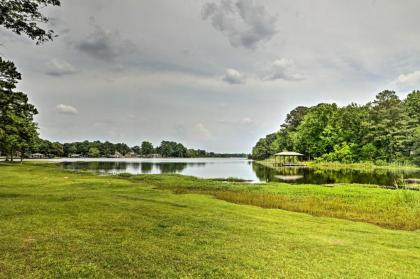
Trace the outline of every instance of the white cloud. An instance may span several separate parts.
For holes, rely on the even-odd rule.
[[[293,60],[284,58],[279,59],[275,60],[271,68],[270,74],[266,77],[266,80],[275,80],[280,79],[285,80],[298,81],[303,79],[303,74],[302,76],[299,72],[298,74],[297,68]]]
[[[76,73],[76,69],[68,62],[64,60],[60,60],[55,58],[53,59],[47,63],[47,69],[46,74],[54,76],[59,76],[70,75]]]
[[[71,114],[73,115],[78,114],[78,110],[74,107],[69,105],[60,104],[56,106],[56,111],[63,114]]]
[[[245,82],[245,76],[238,71],[234,69],[226,69],[225,74],[225,75],[223,78],[224,81],[231,84],[241,84]]]
[[[95,24],[94,20],[92,22],[94,28],[93,32],[88,36],[76,44],[77,49],[81,51],[90,56],[100,60],[114,63],[116,59],[128,54],[133,53],[136,48],[134,44],[130,41],[121,37],[120,33],[117,31],[111,31],[100,26]]]
[[[202,123],[197,123],[194,128],[194,134],[195,134],[200,137],[207,138],[211,136],[211,133],[209,129]]]
[[[418,89],[420,86],[420,70],[410,73],[406,74],[402,74],[394,81],[393,81],[391,86],[401,90],[409,90]]]
[[[253,49],[257,46],[260,41],[269,40],[276,34],[276,17],[269,15],[266,10],[265,7],[256,5],[253,0],[239,0],[234,3],[232,0],[222,0],[220,4],[212,3],[206,3],[202,10],[202,19],[205,20],[210,19],[213,26],[216,29],[227,35],[232,46],[236,47],[240,46]]]

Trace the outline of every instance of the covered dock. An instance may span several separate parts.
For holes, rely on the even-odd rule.
[[[300,153],[287,151],[285,151],[278,153],[274,154],[275,161],[275,165],[278,166],[304,166],[304,164],[300,162],[300,158],[304,156],[304,155]]]

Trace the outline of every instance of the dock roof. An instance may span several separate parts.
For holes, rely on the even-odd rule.
[[[303,154],[295,152],[283,151],[285,152],[282,152],[274,154],[276,156],[304,156]]]

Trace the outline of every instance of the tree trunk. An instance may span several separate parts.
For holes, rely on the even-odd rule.
[[[13,162],[14,156],[13,152],[14,154],[14,150],[12,148],[10,155],[11,162]]]

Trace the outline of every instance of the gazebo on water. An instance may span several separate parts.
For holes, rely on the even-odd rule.
[[[280,166],[304,166],[304,164],[300,163],[299,159],[304,156],[303,154],[295,152],[283,151],[285,152],[282,152],[274,154],[275,161],[275,165]]]

